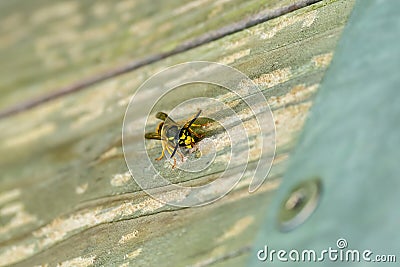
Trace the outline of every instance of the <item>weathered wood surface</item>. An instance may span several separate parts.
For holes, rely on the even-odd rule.
[[[238,21],[265,9],[273,9],[293,3],[291,0],[249,1],[215,1],[207,0],[185,1],[154,1],[150,4],[144,0],[135,1],[127,0],[115,2],[111,0],[98,1],[90,0],[84,2],[63,0],[57,1],[42,0],[31,2],[18,0],[16,1],[0,1],[0,50],[8,50],[0,55],[0,81],[0,109],[36,96],[41,93],[48,92],[57,87],[66,86],[82,78],[115,68],[132,60],[171,50],[202,35],[206,32],[219,29],[228,23]]]
[[[353,1],[322,1],[191,50],[183,52],[98,84],[89,89],[72,94],[0,121],[0,166],[1,170],[0,215],[0,266],[18,262],[20,266],[43,265],[100,266],[104,265],[141,266],[163,263],[172,266],[224,266],[243,265],[249,255],[248,248],[252,243],[269,201],[285,169],[285,163],[296,136],[301,128],[314,95],[333,54],[335,46],[353,5]],[[213,204],[199,208],[179,209],[159,203],[142,192],[128,174],[121,147],[121,129],[124,112],[134,90],[152,74],[168,66],[191,60],[204,60],[224,63],[239,69],[260,86],[270,105],[276,121],[277,155],[268,180],[255,194],[248,194],[246,179],[227,196]],[[85,4],[85,12],[72,7],[61,27],[67,27],[79,35],[64,43],[73,50],[57,45],[43,55],[15,57],[28,46],[36,46],[30,42],[20,43],[7,53],[1,53],[2,64],[0,78],[6,77],[1,90],[1,106],[48,91],[56,87],[123,62],[127,58],[171,48],[178,42],[203,33],[197,26],[203,14],[222,13],[226,15],[226,20],[209,18],[209,28],[217,28],[266,7],[274,8],[285,3],[278,1],[268,1],[261,6],[255,1],[249,1],[247,8],[235,9],[239,4],[222,2],[210,5],[205,1],[195,1],[199,6],[171,4],[169,10],[182,10],[182,15],[170,16],[156,10],[141,11],[136,18],[129,17],[129,1],[122,7],[115,13],[103,14],[103,19],[91,24],[89,16],[101,15],[103,6],[91,9]],[[99,34],[99,41],[94,36],[77,43],[80,32],[73,26],[82,19],[89,24],[78,29],[91,29]],[[134,19],[138,28],[150,29],[136,41],[125,35]],[[118,12],[127,20],[126,24],[117,24],[114,37],[110,34],[103,35],[102,28],[115,22]],[[23,33],[13,35],[13,31],[7,30],[9,36],[0,42],[2,48],[17,41]],[[207,178],[197,174],[185,180],[188,185],[204,183]],[[160,37],[156,31],[158,23],[169,26],[172,32]],[[8,25],[27,19],[15,9],[15,17],[8,18]],[[13,54],[16,59],[14,65],[3,65]],[[10,80],[12,70],[18,73],[19,79]],[[28,39],[41,34],[32,30]],[[146,9],[145,0],[135,5]],[[49,23],[40,22],[44,33]],[[35,8],[27,6],[20,10],[30,11]],[[153,149],[151,153],[158,154],[161,150]],[[225,95],[215,95],[223,100]]]

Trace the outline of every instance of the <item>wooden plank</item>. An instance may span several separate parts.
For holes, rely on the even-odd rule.
[[[256,232],[260,219],[264,216],[260,211],[267,208],[271,192],[275,189],[284,170],[287,156],[302,125],[314,94],[331,58],[336,43],[353,5],[353,1],[325,1],[226,37],[102,83],[89,90],[70,95],[16,116],[0,121],[0,165],[2,172],[0,200],[2,226],[0,230],[0,265],[23,260],[20,265],[68,263],[80,262],[83,266],[109,264],[135,264],[139,265],[170,260],[170,264],[204,266],[242,259]],[[179,209],[163,205],[145,195],[129,177],[123,157],[121,145],[121,123],[126,106],[134,90],[152,74],[168,66],[188,60],[207,60],[229,64],[246,74],[258,84],[267,98],[276,119],[278,153],[268,182],[255,194],[247,194],[248,179],[222,200],[202,208],[190,209]],[[190,185],[203,183],[210,178],[196,174],[177,181]],[[158,155],[160,147],[155,147],[150,152]],[[226,95],[214,95],[223,99]]]
[[[185,1],[152,1],[152,5],[143,0],[103,1],[88,0],[83,2],[62,0],[57,1],[43,0],[32,2],[18,0],[16,1],[1,1],[0,6],[0,51],[7,51],[0,54],[0,80],[0,110],[24,100],[33,98],[86,77],[115,68],[120,65],[155,54],[169,51],[184,43],[209,31],[216,30],[227,24],[240,20],[265,9],[273,10],[279,7],[294,3],[290,0],[246,1],[215,1],[207,0]]]

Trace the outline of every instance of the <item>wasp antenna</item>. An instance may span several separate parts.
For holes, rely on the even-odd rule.
[[[202,111],[203,110],[199,110],[197,114],[195,116],[190,122],[187,127],[188,129],[190,127],[199,116]]]
[[[173,153],[172,153],[170,158],[172,158],[175,154],[178,148],[179,144],[178,142],[175,146],[174,151],[173,149]]]

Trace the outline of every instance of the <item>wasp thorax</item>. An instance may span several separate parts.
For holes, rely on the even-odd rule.
[[[177,138],[178,137],[179,129],[177,126],[173,125],[164,125],[166,132],[165,130],[166,136],[169,140],[173,139],[172,140]]]

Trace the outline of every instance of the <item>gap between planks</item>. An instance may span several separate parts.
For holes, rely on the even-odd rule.
[[[121,75],[172,56],[189,50],[222,38],[226,36],[243,30],[294,11],[316,3],[323,0],[299,0],[292,4],[272,10],[264,10],[254,15],[228,25],[206,33],[198,37],[182,43],[175,48],[169,51],[148,56],[138,60],[134,60],[124,65],[79,81],[65,87],[57,88],[51,93],[42,95],[34,99],[25,101],[0,111],[0,119],[15,115],[19,113],[33,108],[42,104],[56,99],[69,94],[83,90],[93,85],[114,77]]]

